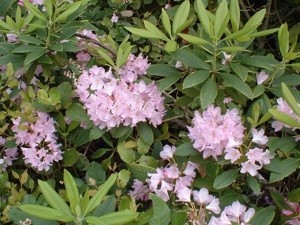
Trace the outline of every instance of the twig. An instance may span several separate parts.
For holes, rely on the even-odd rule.
[[[116,56],[116,53],[108,47],[105,45],[96,40],[93,39],[85,35],[79,33],[75,33],[75,36],[85,39],[87,41],[97,45],[105,49],[115,56]]]
[[[249,14],[247,9],[243,1],[244,0],[240,0],[239,2],[243,12],[248,20],[250,19],[250,14]]]

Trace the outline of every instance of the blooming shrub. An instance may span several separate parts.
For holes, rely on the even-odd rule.
[[[299,224],[299,157],[300,97],[298,25],[283,23],[293,12],[286,15],[280,1],[250,2],[234,0],[226,1],[180,1],[152,0],[142,1],[54,0],[48,1],[22,0],[8,0],[1,4],[0,17],[0,224],[59,224],[170,225],[196,224],[223,225]],[[292,8],[298,9],[295,0]]]

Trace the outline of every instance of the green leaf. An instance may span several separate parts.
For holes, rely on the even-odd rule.
[[[190,88],[202,83],[210,76],[210,72],[206,70],[198,70],[190,74],[184,79],[183,84],[183,89]]]
[[[69,207],[59,194],[46,182],[44,181],[38,180],[39,187],[49,205],[53,208],[66,215],[72,216],[72,214]]]
[[[265,56],[255,55],[250,57],[245,57],[239,61],[241,63],[247,65],[261,68],[266,69],[272,71],[273,71],[274,66],[278,65],[280,63],[272,57],[268,56]]]
[[[44,44],[44,42],[37,38],[29,35],[22,35],[18,37],[19,40],[26,43],[30,43],[32,44],[39,45]]]
[[[103,135],[106,131],[97,127],[93,127],[90,131],[89,138],[91,140],[96,140],[103,136]]]
[[[144,123],[139,123],[137,126],[137,130],[140,136],[143,140],[144,141],[149,145],[153,144],[154,138],[153,132],[151,128],[148,124]]]
[[[179,61],[186,66],[189,67],[197,69],[201,69],[210,70],[210,66],[196,55],[196,54],[191,51],[184,49],[178,49],[173,55],[176,60]]]
[[[84,211],[83,215],[86,215],[94,209],[102,202],[104,198],[107,194],[109,190],[114,184],[116,180],[117,176],[117,174],[112,174],[103,185],[101,185],[99,189],[95,195],[90,199],[87,205],[85,210]]]
[[[179,211],[172,211],[171,224],[174,225],[180,225],[185,224],[185,223],[187,219],[187,212]]]
[[[168,206],[161,198],[154,194],[150,193],[150,197],[149,197],[152,201],[154,214],[153,215],[149,222],[149,225],[169,225],[171,220],[171,216],[170,209]]]
[[[99,217],[95,217],[91,216],[86,217],[86,221],[90,224],[99,225],[121,225],[125,224],[134,220],[138,217],[139,213],[131,211],[132,210],[122,210],[122,211],[110,213]]]
[[[158,84],[159,91],[163,91],[167,89],[177,82],[182,76],[181,73],[176,73],[171,76],[168,76],[162,79],[157,82]]]
[[[289,33],[287,24],[285,23],[286,24],[282,24],[278,32],[278,38],[279,48],[282,56],[284,59],[285,54],[288,53],[289,49]]]
[[[66,10],[62,13],[56,18],[54,19],[54,23],[58,23],[66,21],[68,17],[72,14],[77,10],[78,10],[80,6],[81,6],[83,1],[79,1],[77,2],[66,4],[68,5],[68,9]]]
[[[175,14],[172,26],[172,32],[174,35],[177,34],[179,28],[184,24],[188,17],[190,9],[190,5],[189,0],[185,0],[178,8]]]
[[[24,61],[25,70],[26,69],[28,69],[33,61],[34,61],[42,56],[46,53],[46,49],[44,48],[42,49],[40,49],[29,53],[26,57]]]
[[[153,34],[160,39],[167,41],[169,40],[167,36],[155,26],[155,25],[151,23],[146,20],[145,19],[144,23],[146,30],[147,30]]]
[[[277,164],[277,169],[276,167],[277,172],[271,172],[270,179],[269,177],[269,182],[272,183],[279,181],[296,171],[296,170],[299,166],[299,160],[297,159],[289,158],[287,159],[286,159]],[[270,163],[269,165],[271,166]]]
[[[74,220],[75,218],[71,215],[65,214],[62,212],[58,210],[43,206],[30,204],[25,204],[18,207],[25,212],[31,215],[47,220],[52,220],[56,221],[69,222]]]
[[[269,150],[274,151],[279,149],[280,150],[286,153],[287,153],[296,148],[297,144],[294,137],[269,137],[268,144]]]
[[[194,6],[195,9],[197,13],[199,19],[203,27],[207,34],[211,35],[212,34],[211,30],[211,24],[208,15],[208,13],[205,8],[203,4],[202,0],[196,0]]]
[[[252,190],[254,194],[259,194],[261,190],[261,185],[260,183],[256,178],[249,175],[247,177],[247,183]]]
[[[162,8],[161,18],[164,29],[169,35],[170,37],[172,36],[171,31],[171,26],[170,19],[167,13],[166,13],[165,9]]]
[[[298,103],[289,89],[286,85],[287,84],[285,84],[283,82],[281,86],[284,99],[286,100],[289,105],[298,116],[299,118],[300,116],[300,106],[299,108]]]
[[[210,45],[210,43],[204,39],[191,35],[187,34],[186,34],[181,33],[177,35],[179,36],[185,40],[192,44],[201,46],[204,45]]]
[[[72,88],[71,84],[67,82],[62,82],[57,88],[57,90],[60,94],[60,98],[61,106],[67,109],[71,103],[72,102],[71,100],[73,92],[72,93]]]
[[[148,173],[154,173],[156,172],[156,168],[151,167],[146,165],[141,164],[137,164],[133,163],[134,164],[127,164],[127,168],[129,169],[132,174],[132,177],[139,180],[144,181],[147,177],[148,179]]]
[[[239,173],[239,171],[235,169],[231,169],[231,170],[226,171],[219,175],[218,175],[214,181],[213,186],[216,189],[221,189],[227,187],[233,183],[234,182],[235,182],[237,177]]]
[[[53,1],[51,0],[47,1],[44,1],[44,5],[49,18],[51,18],[53,13]]]
[[[35,16],[45,21],[47,21],[46,17],[43,14],[38,8],[38,7],[35,6],[27,0],[24,0],[24,5],[28,10],[29,11]]]
[[[70,203],[70,207],[72,212],[75,214],[76,214],[76,207],[78,207],[80,203],[80,201],[78,189],[74,179],[70,173],[65,169],[64,170],[64,183],[66,190],[66,194],[68,199]]]
[[[239,30],[240,16],[240,12],[239,1],[237,0],[231,0],[230,3],[230,19],[232,27],[235,32]]]
[[[250,219],[249,224],[254,225],[268,225],[272,222],[275,215],[274,206],[270,206],[266,208],[264,208],[255,213],[251,220]]]
[[[200,98],[201,106],[202,110],[204,110],[211,104],[212,104],[217,96],[218,92],[218,87],[216,81],[212,78],[211,77],[207,79],[201,89],[200,94]]]
[[[19,46],[12,50],[12,53],[26,53],[42,50],[46,49],[45,48],[40,46],[32,45],[23,45]]]
[[[243,81],[239,78],[233,75],[229,74],[221,74],[222,79],[223,77],[224,82],[225,83],[223,83],[225,87],[231,87],[235,89],[244,95],[248,98],[251,99],[253,99],[253,94],[251,89],[247,83]]]
[[[278,28],[272,28],[274,29],[270,29],[266,30],[253,33],[248,35],[250,38],[254,38],[268,35],[274,33],[278,31]]]
[[[73,103],[70,107],[71,108],[67,109],[66,114],[67,117],[74,121],[85,121],[89,119],[86,112],[83,108],[81,104],[77,103]]]
[[[291,116],[278,110],[274,109],[269,109],[269,111],[272,115],[274,118],[274,119],[278,120],[287,125],[294,127],[300,127],[300,122],[298,120]]]
[[[214,28],[214,35],[218,38],[220,38],[224,32],[227,27],[227,26],[229,19],[228,12],[228,8],[227,1],[225,0],[223,0],[219,6],[217,10],[215,15]]]
[[[245,27],[242,29],[231,34],[228,34],[224,39],[223,37],[222,41],[226,41],[239,38],[244,36],[247,35],[255,30],[255,27],[251,27],[251,26],[249,27]]]
[[[300,202],[300,188],[297,188],[293,190],[289,192],[288,191],[287,197],[289,201],[294,202]]]
[[[227,46],[229,47],[225,47],[219,48],[220,51],[228,53],[236,52],[245,50],[246,49],[245,47],[233,46]]]
[[[242,79],[244,81],[246,81],[248,77],[248,74],[251,70],[247,67],[243,66],[239,63],[230,63],[230,68],[234,71],[236,75]]]
[[[116,66],[114,62],[111,57],[112,56],[107,55],[109,54],[107,53],[103,50],[101,49],[97,49],[97,51],[100,55],[110,66],[114,67]]]
[[[120,157],[124,162],[129,164],[134,162],[136,158],[135,154],[133,150],[134,149],[128,148],[125,147],[125,142],[121,142],[119,145],[118,143],[117,150]]]
[[[110,213],[114,212],[116,208],[116,197],[113,195],[111,195],[105,199],[95,210],[93,214],[93,216],[101,216]]]
[[[252,16],[247,22],[244,27],[245,28],[252,27],[256,29],[262,22],[265,16],[266,10],[267,9],[263,9],[259,11]]]
[[[187,142],[187,143],[182,144],[177,147],[176,150],[175,155],[180,156],[195,156],[199,155],[199,152],[194,148],[192,143],[191,142]]]
[[[80,157],[80,155],[77,150],[73,149],[69,149],[71,150],[64,151],[63,158],[62,162],[64,167],[70,167],[74,165],[78,160]]]
[[[142,29],[130,27],[125,27],[125,29],[126,29],[133,34],[143,38],[150,38],[161,39],[161,37],[159,36],[156,35],[158,34],[152,33],[152,32],[145,29]]]
[[[150,65],[150,66],[147,71],[147,75],[156,75],[162,77],[172,76],[175,75],[173,74],[182,76],[181,75],[180,71],[173,67],[168,65],[162,64],[156,64],[154,65]]]
[[[281,193],[274,189],[270,189],[269,192],[270,193],[272,198],[275,202],[280,210],[286,209],[290,209],[290,207],[291,206],[287,205],[285,198]]]

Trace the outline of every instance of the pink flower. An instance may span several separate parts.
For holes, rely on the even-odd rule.
[[[113,23],[117,23],[119,19],[119,18],[114,12],[113,15],[111,19],[112,24]]]
[[[264,83],[269,77],[270,76],[263,71],[259,72],[261,73],[256,74],[256,78],[257,82],[258,85]]]
[[[225,149],[225,153],[226,153],[224,158],[227,160],[229,160],[232,162],[230,163],[235,163],[242,155],[238,149],[234,148],[229,147],[231,148],[227,148]]]
[[[241,163],[242,168],[241,168],[240,172],[243,173],[248,173],[252,176],[258,175],[257,174],[257,170],[261,169],[261,166],[256,165],[253,161],[249,160],[248,161]]]
[[[253,127],[251,131],[252,133],[252,141],[257,144],[264,145],[268,142],[268,137],[264,135],[264,130],[262,129],[259,131],[254,128]]]
[[[144,200],[142,201],[148,200],[150,191],[147,185],[144,185],[143,182],[140,181],[136,179],[134,179],[134,184],[133,182],[132,188],[134,189],[133,191],[129,191],[129,195],[134,197],[137,200]]]
[[[12,33],[8,33],[7,35],[6,33],[7,41],[7,42],[12,43],[17,42],[17,39],[18,35]]]
[[[196,163],[195,163],[188,161],[188,162],[184,171],[183,172],[184,175],[189,176],[195,178],[196,176],[195,168],[196,169],[200,166]]]
[[[195,115],[192,121],[192,127],[188,127],[189,133],[188,135],[193,142],[193,147],[203,154],[204,159],[210,156],[216,159],[218,158],[216,157],[222,155],[225,148],[231,146],[233,142],[241,144],[244,136],[244,127],[242,124],[241,118],[238,114],[238,110],[236,109],[228,110],[223,116],[221,113],[221,108],[210,105],[201,115],[197,110],[195,113]]]
[[[169,159],[173,158],[173,154],[175,153],[176,149],[176,147],[174,146],[165,145],[163,148],[163,151],[160,152],[160,157],[165,160],[169,160]]]
[[[178,201],[183,202],[191,202],[191,198],[190,200],[192,190],[191,189],[187,187],[182,187],[184,188],[179,189],[176,194],[176,195],[178,199]]]

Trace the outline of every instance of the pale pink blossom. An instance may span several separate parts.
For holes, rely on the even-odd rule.
[[[176,147],[174,146],[165,145],[163,148],[163,151],[160,152],[160,157],[165,160],[169,160],[169,159],[173,158],[173,154],[175,153],[176,149]]]
[[[265,135],[264,134],[265,131],[262,129],[258,131],[258,130],[254,128],[253,127],[251,131],[252,133],[252,141],[257,144],[263,145],[267,144],[268,140],[268,137]]]
[[[240,151],[239,150],[235,148],[229,147],[230,148],[226,148],[224,152],[225,152],[225,156],[223,157],[227,160],[229,160],[232,162],[230,163],[234,163],[239,159],[240,159],[242,155]]]
[[[143,182],[140,181],[136,179],[135,178],[132,186],[133,190],[129,191],[129,195],[134,197],[137,200],[141,200],[145,201],[148,200],[150,191],[147,185],[144,185]]]
[[[178,199],[178,201],[183,202],[191,202],[191,194],[192,190],[191,189],[187,187],[182,187],[184,188],[179,189],[176,194],[176,195]]]
[[[222,60],[221,64],[223,65],[227,65],[231,60],[231,54],[227,54],[226,52],[222,52],[224,57]]]
[[[111,19],[112,24],[113,23],[117,23],[119,19],[119,18],[114,12],[113,15]]]
[[[184,171],[183,172],[184,175],[195,178],[196,177],[196,173],[195,171],[199,166],[199,164],[188,161],[188,162]]]
[[[257,74],[256,75],[257,84],[259,85],[265,82],[269,77],[270,76],[263,71],[262,71]]]
[[[252,161],[248,160],[248,161],[241,163],[242,168],[241,168],[240,172],[243,173],[248,173],[252,176],[254,176],[258,174],[257,170],[261,169],[261,166],[257,165]]]
[[[18,42],[17,41],[18,34],[17,36],[17,34],[9,33],[7,35],[6,33],[7,41],[7,42],[12,43]]]

